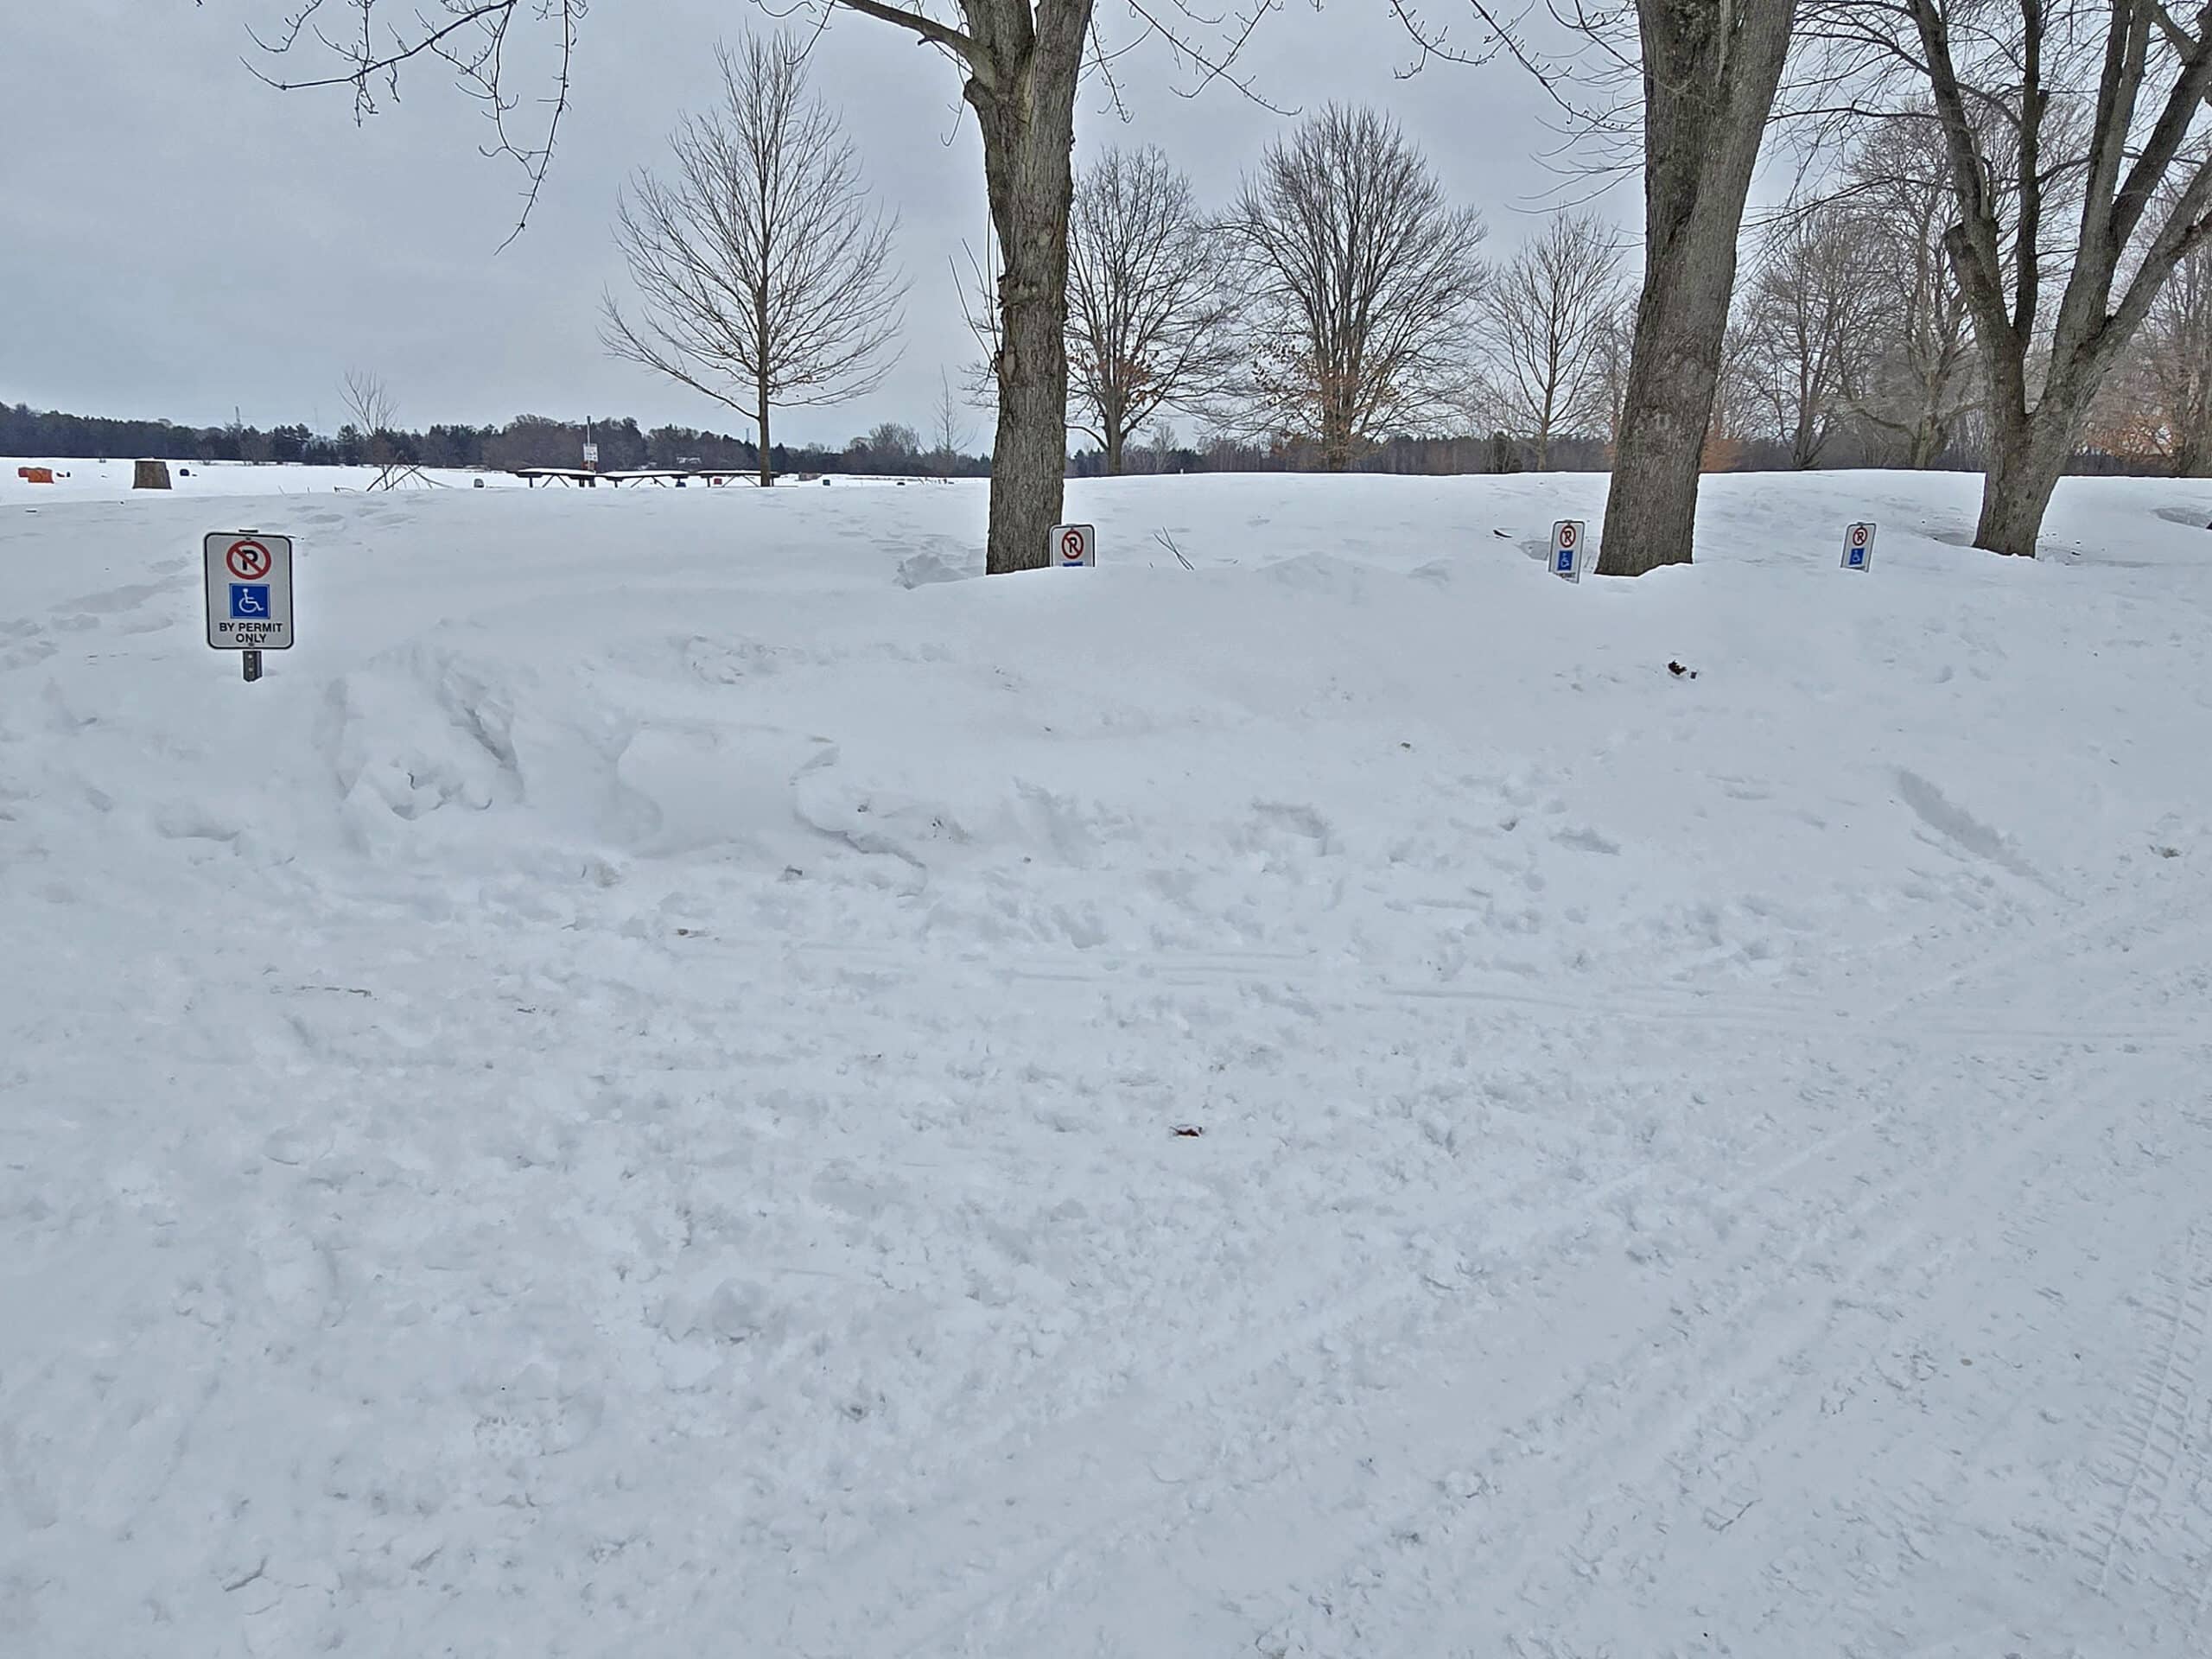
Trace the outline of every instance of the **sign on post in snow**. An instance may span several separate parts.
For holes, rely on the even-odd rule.
[[[1840,567],[1847,569],[1868,570],[1871,567],[1876,527],[1873,523],[1854,523],[1847,528]]]
[[[1549,565],[1554,574],[1568,582],[1580,583],[1585,563],[1584,550],[1586,524],[1583,521],[1559,521],[1554,524]]]
[[[208,645],[214,649],[246,652],[246,678],[258,678],[258,653],[264,650],[286,650],[294,645],[292,583],[292,540],[287,537],[246,531],[210,532],[204,541],[205,584]]]
[[[1053,527],[1050,534],[1050,551],[1052,564],[1063,568],[1081,568],[1096,566],[1096,533],[1094,526],[1088,524],[1065,524]]]

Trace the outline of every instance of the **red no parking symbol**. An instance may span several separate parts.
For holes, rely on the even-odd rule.
[[[273,560],[268,549],[257,541],[240,540],[231,546],[226,555],[226,566],[233,576],[244,581],[257,581],[268,575]]]

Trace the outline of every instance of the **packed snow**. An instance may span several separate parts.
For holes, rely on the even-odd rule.
[[[1070,512],[1099,526],[1099,568],[978,581],[983,488],[366,492],[241,467],[164,495],[16,479],[0,487],[0,1650],[12,1659],[298,1655],[1513,1659],[2038,1659],[2212,1650],[2212,482],[2069,480],[2034,563],[1967,550],[1977,479],[1866,474],[1712,480],[1694,568],[1567,585],[1543,561],[1553,518],[1601,518],[1602,478],[1200,477],[1073,485]],[[203,641],[200,537],[238,528],[296,537],[299,643],[254,684]],[[1852,520],[1879,524],[1872,571],[1839,568]]]

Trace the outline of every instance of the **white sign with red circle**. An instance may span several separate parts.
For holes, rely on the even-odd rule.
[[[1874,523],[1854,523],[1847,528],[1841,563],[1845,569],[1868,570],[1871,567],[1876,529]]]
[[[1082,568],[1096,566],[1096,531],[1094,526],[1087,524],[1057,525],[1051,531],[1050,547],[1052,564],[1063,568]]]
[[[294,643],[291,538],[255,531],[209,532],[203,543],[208,645],[219,650],[251,651],[289,649]]]
[[[1558,521],[1554,524],[1549,563],[1551,571],[1565,581],[1580,583],[1586,563],[1586,524],[1584,521]]]

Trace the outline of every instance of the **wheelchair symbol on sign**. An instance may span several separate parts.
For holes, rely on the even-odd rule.
[[[270,616],[270,589],[268,586],[233,583],[230,589],[232,619],[236,620],[264,620]]]

